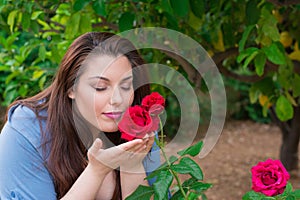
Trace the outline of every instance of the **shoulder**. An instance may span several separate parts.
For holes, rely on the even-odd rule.
[[[21,105],[18,104],[11,107],[8,112],[8,116],[7,121],[3,128],[1,132],[1,134],[7,134],[7,132],[14,132],[19,134],[26,139],[36,148],[40,147],[41,143],[41,130],[45,128],[45,120],[39,120],[34,112],[29,108],[25,106]]]

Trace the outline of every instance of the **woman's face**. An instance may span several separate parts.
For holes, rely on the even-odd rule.
[[[69,97],[73,99],[81,115],[91,124],[95,127],[104,132],[113,132],[118,130],[117,123],[120,119],[124,111],[132,104],[134,95],[133,82],[132,67],[127,57],[123,56],[117,58],[103,55],[104,56],[92,56],[86,60],[84,71],[80,76],[73,90],[69,93]]]

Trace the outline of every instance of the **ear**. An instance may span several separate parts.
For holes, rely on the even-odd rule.
[[[72,88],[68,93],[68,97],[71,99],[75,99],[75,97],[74,90]]]

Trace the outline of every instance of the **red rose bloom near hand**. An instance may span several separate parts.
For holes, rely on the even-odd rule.
[[[148,112],[140,106],[135,106],[129,107],[124,114],[122,120],[119,122],[118,127],[121,133],[122,133],[121,138],[129,141],[134,139],[135,138],[142,138],[148,133],[152,132],[154,127],[153,125],[153,121]]]
[[[121,133],[121,138],[130,141],[136,138],[142,138],[148,133],[158,130],[160,121],[159,115],[164,109],[165,103],[165,99],[157,92],[152,92],[151,94],[144,97],[142,101],[142,106],[132,106],[127,109],[118,125],[118,127]]]
[[[264,162],[260,162],[255,166],[251,168],[252,176],[252,189],[256,192],[260,192],[267,196],[275,196],[279,194],[282,194],[290,177],[288,173],[282,164],[279,160],[273,160],[269,159]]]
[[[165,99],[157,92],[153,92],[150,94],[143,98],[142,103],[142,107],[144,107],[150,114],[151,115],[159,115],[164,109],[165,103]]]

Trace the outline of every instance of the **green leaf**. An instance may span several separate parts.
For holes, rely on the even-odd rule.
[[[19,10],[13,10],[13,11],[9,13],[7,21],[7,23],[10,27],[10,31],[13,32],[14,24],[16,16],[17,17]]]
[[[291,183],[289,182],[288,182],[285,189],[283,193],[282,192],[283,195],[288,194],[291,192],[292,192],[293,188]]]
[[[42,76],[42,79],[41,77],[38,83],[40,90],[43,90],[45,85],[46,80],[46,76]]]
[[[33,31],[34,33],[38,34],[39,32],[39,24],[35,21],[31,21],[30,26],[30,27]]]
[[[141,185],[139,185],[137,189],[130,195],[125,199],[128,200],[138,200],[143,199],[147,200],[152,198],[151,197],[154,193],[154,191],[152,187]]]
[[[253,191],[249,191],[251,192],[247,192],[242,198],[242,200],[260,200],[264,197],[266,196],[260,193],[257,193]]]
[[[240,63],[241,63],[241,61],[245,59],[245,58],[249,56],[255,52],[259,51],[259,49],[254,47],[249,47],[251,48],[248,48],[244,50],[241,52],[240,53],[237,58],[237,62]]]
[[[92,26],[91,21],[92,23],[91,16],[90,14],[85,14],[85,17],[81,17],[80,19],[79,32],[80,33],[84,33],[92,31]]]
[[[38,53],[39,57],[43,62],[45,60],[46,56],[46,49],[44,45],[41,45],[39,48],[39,52]]]
[[[265,39],[272,41],[279,41],[280,37],[280,35],[277,26],[278,21],[272,13],[272,9],[267,8],[267,3],[266,6],[264,6],[261,10],[261,14],[260,19],[258,23],[258,26],[262,28],[260,28],[260,33],[263,39],[265,36]],[[265,43],[265,41],[260,41],[263,43]]]
[[[205,10],[205,1],[201,0],[189,0],[189,3],[192,11],[194,15],[198,17],[198,18],[202,18],[203,14],[204,16]]]
[[[169,169],[168,170],[167,165],[163,165],[165,166],[162,166],[157,169],[149,174],[145,179],[150,179],[154,178],[158,176],[160,176],[161,173],[165,173],[162,171],[168,171]]]
[[[175,0],[170,0],[170,3],[174,13],[180,17],[187,17],[188,15],[189,10],[190,8],[189,4],[189,0],[179,0],[181,1]]]
[[[13,79],[21,75],[20,71],[13,71],[12,73],[7,76],[5,80],[5,84],[9,84]]]
[[[257,82],[252,85],[250,91],[253,90],[254,93],[256,90],[265,95],[270,96],[273,94],[275,89],[276,89],[272,78],[270,77],[266,77],[268,78],[264,78],[264,79]]]
[[[32,76],[32,79],[35,80],[41,77],[44,73],[44,71],[42,70],[35,70]]]
[[[252,0],[253,1],[248,1],[246,5],[246,15],[245,13],[247,24],[255,25],[258,21],[260,16],[260,9],[258,9],[258,3]]]
[[[168,195],[168,191],[171,184],[173,180],[173,177],[170,171],[169,170],[167,171],[162,171],[162,173],[158,176],[156,181],[153,184],[155,195],[155,199],[160,199],[158,200],[164,199]]]
[[[247,40],[249,35],[254,27],[255,27],[255,25],[251,25],[247,27],[243,33],[242,38],[239,43],[239,52],[243,51]]]
[[[34,11],[31,16],[31,20],[36,20],[39,16],[39,15],[43,13],[43,11]]]
[[[248,68],[247,67],[250,63],[259,53],[259,51],[254,51],[256,52],[252,52],[252,54],[246,58],[246,59],[242,67],[244,68]]]
[[[28,91],[28,85],[26,84],[22,84],[18,90],[18,93],[21,97],[25,97],[27,95]]]
[[[282,44],[279,42],[274,42],[276,43],[272,43],[269,47],[265,47],[262,49],[265,53],[268,59],[275,64],[282,65],[283,65],[287,63],[285,54],[285,50],[282,48]]]
[[[121,32],[124,31],[128,30],[133,28],[134,18],[135,20],[135,15],[129,12],[124,12],[126,13],[123,13],[119,20],[119,29]]]
[[[285,200],[297,200],[294,196],[290,196],[290,195],[286,197]]]
[[[28,12],[24,12],[22,15],[22,28],[26,30],[30,27],[30,14]]]
[[[13,90],[9,90],[7,91],[6,89],[3,95],[5,99],[4,104],[5,105],[7,106],[18,97],[18,93],[16,89],[11,89]]]
[[[290,91],[285,91],[285,95],[286,97],[290,102],[293,106],[297,106],[297,104],[295,100],[291,95],[289,92]]]
[[[192,192],[191,191],[188,195],[188,200],[197,200],[200,195]]]
[[[264,68],[266,63],[266,57],[264,53],[260,53],[257,55],[256,56],[254,60],[254,63],[257,75],[262,76],[264,72]]]
[[[296,190],[292,192],[291,191],[291,195],[292,195],[298,199],[300,199],[300,189],[298,189]]]
[[[75,0],[73,7],[73,10],[76,12],[81,10],[91,1],[89,0]]]
[[[175,164],[171,166],[171,169],[179,173],[184,174],[189,174],[194,178],[198,180],[203,180],[203,173],[201,169],[196,162],[191,159],[192,158],[187,157],[183,157],[180,161],[179,164]]]
[[[160,171],[165,171],[169,169],[168,166],[167,162],[163,162],[165,163],[161,164],[161,166],[160,166],[154,171],[149,174],[146,178],[147,179],[153,178],[157,176],[160,176],[158,175],[162,172]],[[175,156],[170,156],[169,161],[170,164],[172,164],[178,160],[179,159]]]
[[[65,35],[66,39],[73,39],[78,33],[79,28],[80,20],[81,17],[80,12],[75,12],[77,13],[73,13],[71,17],[66,26]]]
[[[96,13],[97,14],[101,16],[106,16],[106,5],[104,0],[96,0],[93,4],[92,6],[94,10]]]
[[[191,146],[186,149],[182,150],[178,152],[176,153],[181,156],[185,155],[189,154],[187,155],[195,156],[199,154],[201,150],[203,145],[203,141],[201,141],[195,144],[196,145]]]
[[[195,191],[199,193],[203,192],[207,190],[212,187],[212,184],[200,182],[198,182],[194,183],[194,184],[190,186],[190,189]]]
[[[292,86],[293,92],[293,97],[295,98],[299,96],[300,96],[300,76],[298,74],[294,74],[294,78]]]
[[[5,42],[5,48],[8,49],[12,49],[13,44],[17,39],[17,38],[20,34],[20,32],[16,32],[14,33],[7,38]]]
[[[171,200],[183,200],[184,199],[183,195],[179,189],[178,191],[173,194],[172,195]]]
[[[276,104],[275,110],[278,118],[282,121],[286,121],[292,118],[294,114],[293,108],[291,103],[290,102],[285,96],[282,95],[277,99]]]
[[[165,12],[171,14],[172,14],[172,8],[170,4],[169,0],[162,0],[160,1],[159,2],[159,6],[162,11],[160,12]]]

